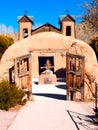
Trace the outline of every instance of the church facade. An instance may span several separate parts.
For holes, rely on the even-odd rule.
[[[29,87],[32,92],[32,79],[37,77],[38,79],[40,75],[44,70],[46,70],[42,68],[45,66],[47,60],[49,60],[51,64],[52,68],[51,67],[52,72],[56,74],[57,78],[63,77],[64,79],[66,76],[66,54],[70,53],[71,54],[80,55],[85,57],[85,70],[91,73],[92,70],[93,74],[98,80],[98,68],[94,66],[98,65],[97,64],[97,60],[94,52],[91,47],[84,42],[80,40],[75,38],[75,20],[69,15],[68,15],[64,17],[60,17],[59,21],[60,27],[61,28],[57,28],[52,25],[48,23],[45,24],[35,29],[32,29],[32,25],[34,21],[28,16],[24,15],[24,16],[19,18],[18,22],[19,28],[19,40],[9,47],[3,55],[1,59],[0,68],[0,80],[5,79],[9,80],[10,83],[15,83],[21,88],[25,88]],[[91,93],[88,97],[87,98],[91,98]],[[86,99],[86,93],[85,94],[84,93]],[[91,61],[92,58],[92,63]]]

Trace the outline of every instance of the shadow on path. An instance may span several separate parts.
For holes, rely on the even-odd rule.
[[[58,84],[60,85],[55,85],[57,88],[66,90],[66,85],[64,84],[65,85],[62,84]]]
[[[58,79],[57,80],[57,84],[56,85],[52,85],[52,87],[50,83],[50,85],[45,84],[40,86],[37,81],[34,81],[33,88],[32,86],[33,90],[32,93],[34,96],[43,97],[56,99],[61,100],[66,100],[66,85],[65,78],[61,78],[63,79],[60,78]]]
[[[68,113],[75,125],[77,129],[78,130],[83,130],[81,128],[85,129],[86,130],[98,130],[98,124],[93,121],[92,116],[80,114],[80,113],[75,112],[67,110]],[[95,129],[92,128],[93,124],[95,127]]]
[[[66,95],[60,94],[54,94],[46,93],[48,94],[44,93],[33,93],[33,95],[38,96],[43,96],[48,98],[52,98],[60,100],[66,100]]]

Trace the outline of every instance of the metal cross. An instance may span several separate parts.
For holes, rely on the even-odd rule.
[[[67,9],[65,11],[67,16],[69,14],[69,10]]]
[[[24,12],[25,16],[26,15],[28,11],[26,9]]]

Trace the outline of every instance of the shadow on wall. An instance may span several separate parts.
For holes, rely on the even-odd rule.
[[[62,68],[58,69],[58,70],[53,73],[56,74],[57,78],[65,78],[66,76],[66,68]]]

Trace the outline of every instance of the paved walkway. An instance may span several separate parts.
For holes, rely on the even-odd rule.
[[[24,106],[22,108],[18,113],[16,117],[8,129],[9,130],[98,130],[98,127],[95,125],[93,125],[93,121],[89,118],[87,111],[86,111],[82,108],[80,104],[72,101],[66,101],[66,94],[65,85],[64,83],[60,83],[56,86],[52,85],[39,85],[33,84],[33,89],[34,101],[30,101]]]

